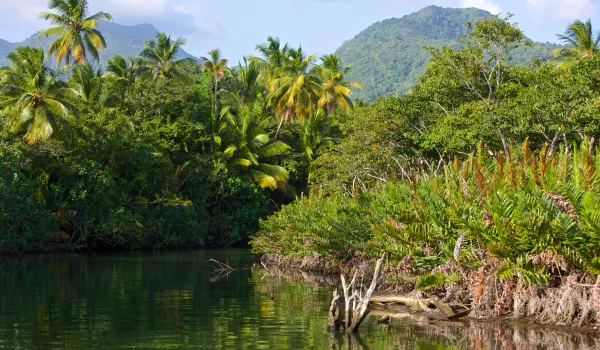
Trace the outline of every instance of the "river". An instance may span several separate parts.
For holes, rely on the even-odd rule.
[[[111,254],[49,254],[6,257],[0,259],[0,349],[146,349],[155,348],[226,349],[455,349],[522,348],[551,349],[560,344],[562,349],[591,349],[600,344],[594,335],[539,329],[527,326],[509,326],[490,323],[476,324],[462,324],[422,321],[411,319],[393,320],[391,325],[378,325],[372,320],[366,320],[357,338],[328,334],[326,329],[331,287],[321,287],[318,282],[303,282],[275,275],[264,270],[250,268],[258,259],[247,250],[228,249],[210,251],[139,252]],[[207,261],[211,259],[226,262],[236,270],[220,275]]]

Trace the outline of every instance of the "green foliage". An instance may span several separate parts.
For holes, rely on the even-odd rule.
[[[105,72],[83,61],[77,45],[62,51],[64,59],[72,55],[80,65],[51,70],[41,49],[22,47],[10,54],[11,66],[0,69],[0,148],[2,160],[0,253],[58,248],[162,249],[171,247],[220,246],[251,241],[255,251],[297,256],[328,256],[343,260],[357,255],[373,257],[387,251],[396,260],[410,255],[417,271],[424,274],[417,287],[425,289],[456,281],[454,272],[443,274],[434,269],[453,259],[466,272],[482,267],[490,256],[503,261],[496,275],[535,284],[549,281],[543,262],[554,256],[584,271],[597,272],[600,217],[596,209],[598,180],[594,143],[600,137],[598,104],[600,59],[589,56],[562,70],[540,61],[527,67],[512,64],[526,45],[523,33],[506,19],[473,10],[444,11],[432,7],[406,19],[421,44],[429,44],[430,65],[409,95],[379,99],[374,104],[351,103],[351,90],[363,84],[348,81],[351,71],[336,54],[320,59],[272,38],[257,48],[263,58],[250,57],[231,69],[216,49],[202,65],[184,56],[184,39],[173,40],[163,32],[148,40],[138,57],[111,57]],[[467,27],[457,22],[481,17],[486,18]],[[447,30],[439,32],[430,24],[434,17]],[[512,150],[514,144],[524,144],[521,152]],[[404,52],[418,58],[414,50]]]
[[[265,217],[272,212],[266,196],[260,188],[240,178],[230,178],[225,186],[220,205],[213,213],[211,217],[212,227],[210,233],[216,241],[223,245],[234,244],[247,241],[259,228],[259,222],[256,218]]]
[[[293,204],[284,206],[272,216],[261,222],[261,232],[250,240],[255,251],[284,255],[291,255],[300,257],[313,255],[346,258],[352,255],[355,251],[365,247],[365,243],[372,238],[372,233],[369,228],[369,223],[373,221],[372,215],[366,211],[355,201],[349,200],[341,196],[321,197],[315,194],[309,198],[303,197]]]
[[[428,174],[420,177],[412,183],[392,183],[354,198],[346,198],[336,195],[325,198],[315,195],[285,207],[278,213],[261,223],[261,231],[251,240],[255,251],[286,255],[303,256],[316,254],[346,257],[357,254],[375,257],[386,251],[392,259],[398,260],[410,254],[414,258],[416,267],[428,272],[447,261],[458,259],[465,269],[474,269],[486,263],[484,257],[487,253],[504,262],[496,272],[503,278],[518,278],[531,285],[549,281],[543,256],[557,257],[580,269],[595,272],[600,251],[600,215],[596,204],[599,200],[600,159],[590,153],[589,144],[584,142],[579,148],[547,156],[547,147],[536,153],[532,152],[528,143],[524,144],[522,152],[509,152],[507,156],[501,153],[491,156],[483,148],[463,161],[458,159],[444,168],[440,175]],[[417,288],[425,289],[452,281],[450,277],[435,273],[422,276]]]
[[[548,283],[549,275],[544,266],[540,268],[533,265],[530,261],[526,261],[523,257],[519,257],[515,262],[506,259],[500,266],[496,272],[499,277],[503,279],[512,279],[517,278],[526,284],[533,285],[538,285],[544,283]]]
[[[430,273],[424,274],[420,276],[415,285],[415,289],[423,291],[449,283],[455,283],[462,278],[458,275],[453,275],[449,276],[438,272],[434,274]]]
[[[325,142],[329,123],[324,112],[333,113],[338,105],[347,110],[351,109],[350,88],[359,84],[345,82],[344,75],[350,67],[342,67],[337,56],[330,55],[323,58],[322,66],[315,63],[316,55],[308,56],[300,49],[285,48],[265,51],[265,60],[245,57],[243,65],[229,69],[217,49],[209,53],[211,59],[203,59],[203,66],[182,51],[186,39],[173,39],[165,33],[155,33],[155,41],[140,37],[146,28],[138,28],[136,39],[144,44],[137,57],[114,56],[108,59],[106,70],[87,62],[87,58],[98,60],[107,43],[98,28],[106,28],[110,37],[115,34],[112,25],[98,26],[98,20],[111,20],[103,11],[87,19],[87,1],[55,0],[49,6],[58,13],[45,13],[41,16],[60,26],[43,31],[40,36],[62,36],[50,45],[50,54],[56,56],[57,62],[74,60],[75,66],[63,66],[56,71],[48,67],[43,49],[24,46],[10,53],[10,67],[0,68],[0,141],[31,160],[30,169],[18,178],[19,182],[35,184],[35,195],[28,193],[30,204],[37,203],[54,215],[51,219],[39,223],[55,226],[37,242],[61,248],[155,249],[243,243],[258,229],[258,220],[294,197],[297,190],[305,191],[311,161]],[[13,239],[2,251],[33,250],[40,248],[28,247],[29,239]],[[284,116],[292,122],[296,116],[304,123],[283,126],[276,118]],[[26,225],[12,220],[9,234],[19,235],[14,227]],[[39,230],[29,229],[28,234],[41,234]],[[271,58],[280,54],[280,65]],[[293,186],[289,184],[291,173],[295,176]],[[20,142],[22,135],[29,143]]]
[[[30,177],[28,173],[31,169],[23,154],[16,149],[0,142],[0,254],[8,252],[38,250],[43,248],[53,234],[58,234],[57,219],[43,204],[39,199],[39,193],[35,190],[41,188],[41,181]]]
[[[40,48],[21,47],[12,52],[9,56],[11,66],[0,69],[0,109],[4,109],[6,115],[15,121],[13,128],[26,131],[25,136],[29,143],[33,143],[51,138],[70,139],[71,131],[69,120],[77,111],[68,100],[78,94],[75,90],[68,88],[67,84],[59,79],[58,73],[47,66],[46,58],[44,52]]]

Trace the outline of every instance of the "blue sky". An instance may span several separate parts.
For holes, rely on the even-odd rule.
[[[127,24],[152,23],[160,30],[188,39],[188,44],[185,49],[197,57],[218,46],[225,56],[235,61],[247,54],[254,53],[255,45],[264,41],[268,35],[276,36],[293,45],[301,44],[307,52],[323,54],[332,52],[346,40],[350,39],[374,22],[393,17],[401,17],[432,4],[447,7],[475,7],[502,14],[509,12],[515,14],[514,19],[530,38],[537,41],[556,41],[555,34],[562,33],[568,24],[575,19],[591,18],[600,30],[600,0],[397,0],[220,0],[90,0],[92,11],[102,10],[111,13],[116,23]],[[37,18],[39,12],[46,10],[47,0],[0,0],[0,38],[12,41],[20,41],[47,25]]]

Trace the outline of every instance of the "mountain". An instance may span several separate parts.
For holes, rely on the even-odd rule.
[[[430,55],[423,46],[440,47],[445,46],[456,47],[460,46],[460,39],[468,33],[466,22],[491,17],[489,12],[473,8],[461,9],[430,6],[415,13],[399,18],[394,18],[375,23],[342,45],[336,52],[346,64],[352,64],[353,68],[347,79],[364,83],[366,88],[361,91],[356,91],[353,97],[369,100],[373,100],[383,95],[407,93],[417,82],[417,77],[423,74]],[[552,44],[534,43],[530,47],[520,48],[514,52],[513,59],[517,64],[528,64],[533,58],[546,59],[552,57],[551,51],[561,46]]]
[[[152,24],[143,24],[132,26],[121,25],[113,22],[100,22],[98,28],[105,38],[107,45],[106,49],[100,54],[100,63],[105,66],[108,59],[117,54],[127,57],[137,57],[144,47],[144,40],[149,39],[154,39],[159,32]],[[29,46],[42,47],[47,49],[53,40],[53,38],[43,38],[38,41],[38,34],[36,33],[22,42],[16,43],[11,43],[0,38],[0,66],[4,66],[9,63],[6,58],[9,52],[17,47],[24,46]],[[179,55],[183,58],[194,58],[193,56],[184,51]]]

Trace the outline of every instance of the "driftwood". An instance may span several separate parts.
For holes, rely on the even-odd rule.
[[[213,283],[217,282],[223,279],[228,277],[230,273],[234,271],[235,269],[231,267],[226,263],[213,259],[209,259],[206,263],[211,265],[216,275],[210,278],[209,280],[212,284]]]
[[[206,263],[211,265],[216,272],[227,271],[233,271],[234,269],[228,265],[229,264],[213,259],[211,259],[206,262]]]
[[[436,298],[422,299],[417,297],[405,296],[394,296],[375,296],[371,297],[371,302],[374,303],[384,304],[393,303],[402,305],[419,310],[424,312],[427,317],[435,319],[439,319],[454,320],[468,315],[471,310],[463,310],[456,312],[453,307],[442,301]]]
[[[370,287],[365,291],[362,285],[357,288],[358,270],[355,272],[353,277],[348,285],[345,277],[342,273],[341,277],[344,299],[344,326],[347,333],[355,333],[368,314],[368,310],[371,297],[377,286],[377,281],[380,275],[382,265],[385,259],[385,254],[377,261]],[[340,325],[340,308],[338,302],[339,297],[336,289],[330,310],[330,315],[328,329],[333,330],[339,329]]]

